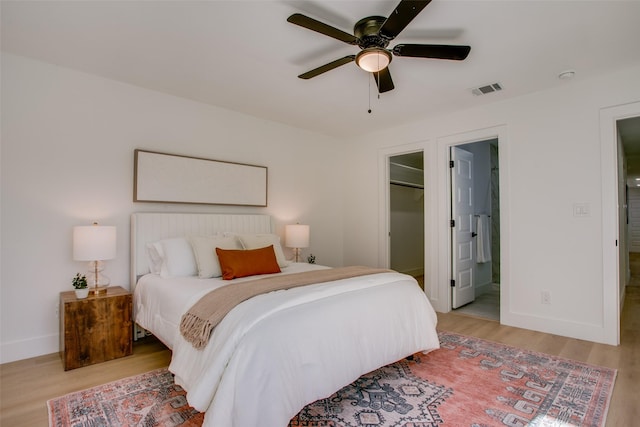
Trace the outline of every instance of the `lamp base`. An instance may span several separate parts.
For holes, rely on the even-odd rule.
[[[102,261],[93,261],[89,264],[90,266],[89,273],[87,276],[87,280],[89,287],[90,291],[90,295],[98,295],[107,293],[107,289],[110,284],[110,279],[105,275],[102,272],[104,265]]]
[[[108,290],[109,285],[105,285],[103,286],[95,286],[91,288],[90,287],[89,294],[92,295],[96,296],[99,295],[103,295],[107,293],[107,288]]]

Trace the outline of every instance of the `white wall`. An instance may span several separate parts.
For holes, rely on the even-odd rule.
[[[297,220],[311,225],[311,249],[319,263],[328,265],[379,264],[380,222],[380,155],[392,147],[409,144],[425,149],[426,210],[425,224],[426,289],[438,310],[447,311],[445,272],[437,253],[447,250],[440,188],[446,179],[442,146],[453,136],[500,126],[505,129],[500,147],[503,230],[503,323],[606,343],[610,330],[605,327],[603,268],[602,195],[600,164],[599,111],[604,108],[640,100],[640,66],[583,82],[577,79],[555,89],[421,121],[353,140],[345,148],[340,141],[283,125],[19,57],[2,54],[1,205],[0,363],[58,351],[58,322],[56,311],[59,291],[70,289],[70,279],[86,265],[71,260],[71,227],[96,220],[118,226],[118,257],[106,266],[113,283],[129,287],[129,213],[136,211],[193,211],[193,206],[132,203],[133,148],[140,148],[269,166],[269,206],[265,208],[197,206],[201,212],[266,212],[274,215],[279,235],[286,224]],[[592,214],[586,218],[572,217],[572,204],[588,202]],[[552,305],[541,305],[539,295],[543,288],[552,292]]]
[[[369,213],[379,211],[377,192],[378,157],[382,151],[390,151],[392,145],[415,144],[425,148],[425,176],[436,175],[427,181],[426,194],[431,194],[431,204],[445,204],[435,189],[446,188],[446,151],[442,148],[452,139],[464,140],[465,135],[488,133],[494,128],[501,128],[500,153],[502,275],[503,303],[501,314],[502,323],[600,342],[615,342],[615,324],[609,321],[612,304],[606,303],[605,291],[615,293],[603,280],[603,236],[602,199],[603,191],[615,191],[614,187],[602,189],[601,146],[599,127],[600,109],[640,100],[640,67],[636,66],[619,72],[582,81],[578,78],[553,89],[439,117],[429,117],[424,120],[353,139],[347,150],[347,164],[356,165],[349,172],[347,194],[356,196],[345,198],[344,264],[375,264],[378,260],[379,218]],[[438,311],[448,311],[447,266],[438,260],[438,274],[427,277],[426,289]],[[447,252],[449,242],[444,238],[448,220],[441,210],[427,221],[431,225],[426,234],[434,237],[426,240],[425,253]],[[587,203],[591,209],[589,217],[573,217],[573,203]],[[543,289],[551,292],[552,304],[543,306],[539,295]]]
[[[274,216],[278,233],[283,237],[284,225],[296,221],[311,225],[311,247],[304,252],[314,252],[318,263],[334,266],[342,265],[342,196],[335,190],[343,185],[341,147],[337,140],[279,124],[12,55],[2,54],[2,64],[1,243],[1,312],[0,363],[58,351],[58,319],[56,313],[59,291],[71,290],[71,280],[76,272],[85,270],[86,264],[71,260],[71,227],[96,221],[118,227],[117,259],[107,262],[106,272],[113,283],[129,289],[129,217],[133,211],[192,211],[205,212],[268,213]],[[133,152],[137,148],[268,166],[268,208],[132,203]]]

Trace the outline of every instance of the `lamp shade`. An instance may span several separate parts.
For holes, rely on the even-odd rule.
[[[293,248],[305,248],[309,247],[309,225],[304,225],[297,224],[293,225],[287,225],[285,228],[285,232],[286,236],[285,241],[285,246]]]
[[[73,259],[80,261],[96,261],[112,259],[116,256],[116,226],[100,226],[95,224],[90,226],[76,226],[73,230]]]

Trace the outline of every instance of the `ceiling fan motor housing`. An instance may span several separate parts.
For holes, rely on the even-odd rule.
[[[385,48],[389,45],[390,40],[380,35],[379,32],[381,26],[386,21],[386,17],[376,16],[370,16],[362,19],[355,24],[354,29],[354,36],[358,39],[357,43],[360,48],[364,49],[372,47]]]

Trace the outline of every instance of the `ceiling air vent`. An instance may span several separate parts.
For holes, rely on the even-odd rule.
[[[485,85],[475,88],[471,89],[472,93],[476,96],[485,95],[494,92],[502,90],[502,86],[501,84],[496,82],[496,83],[489,84]]]

